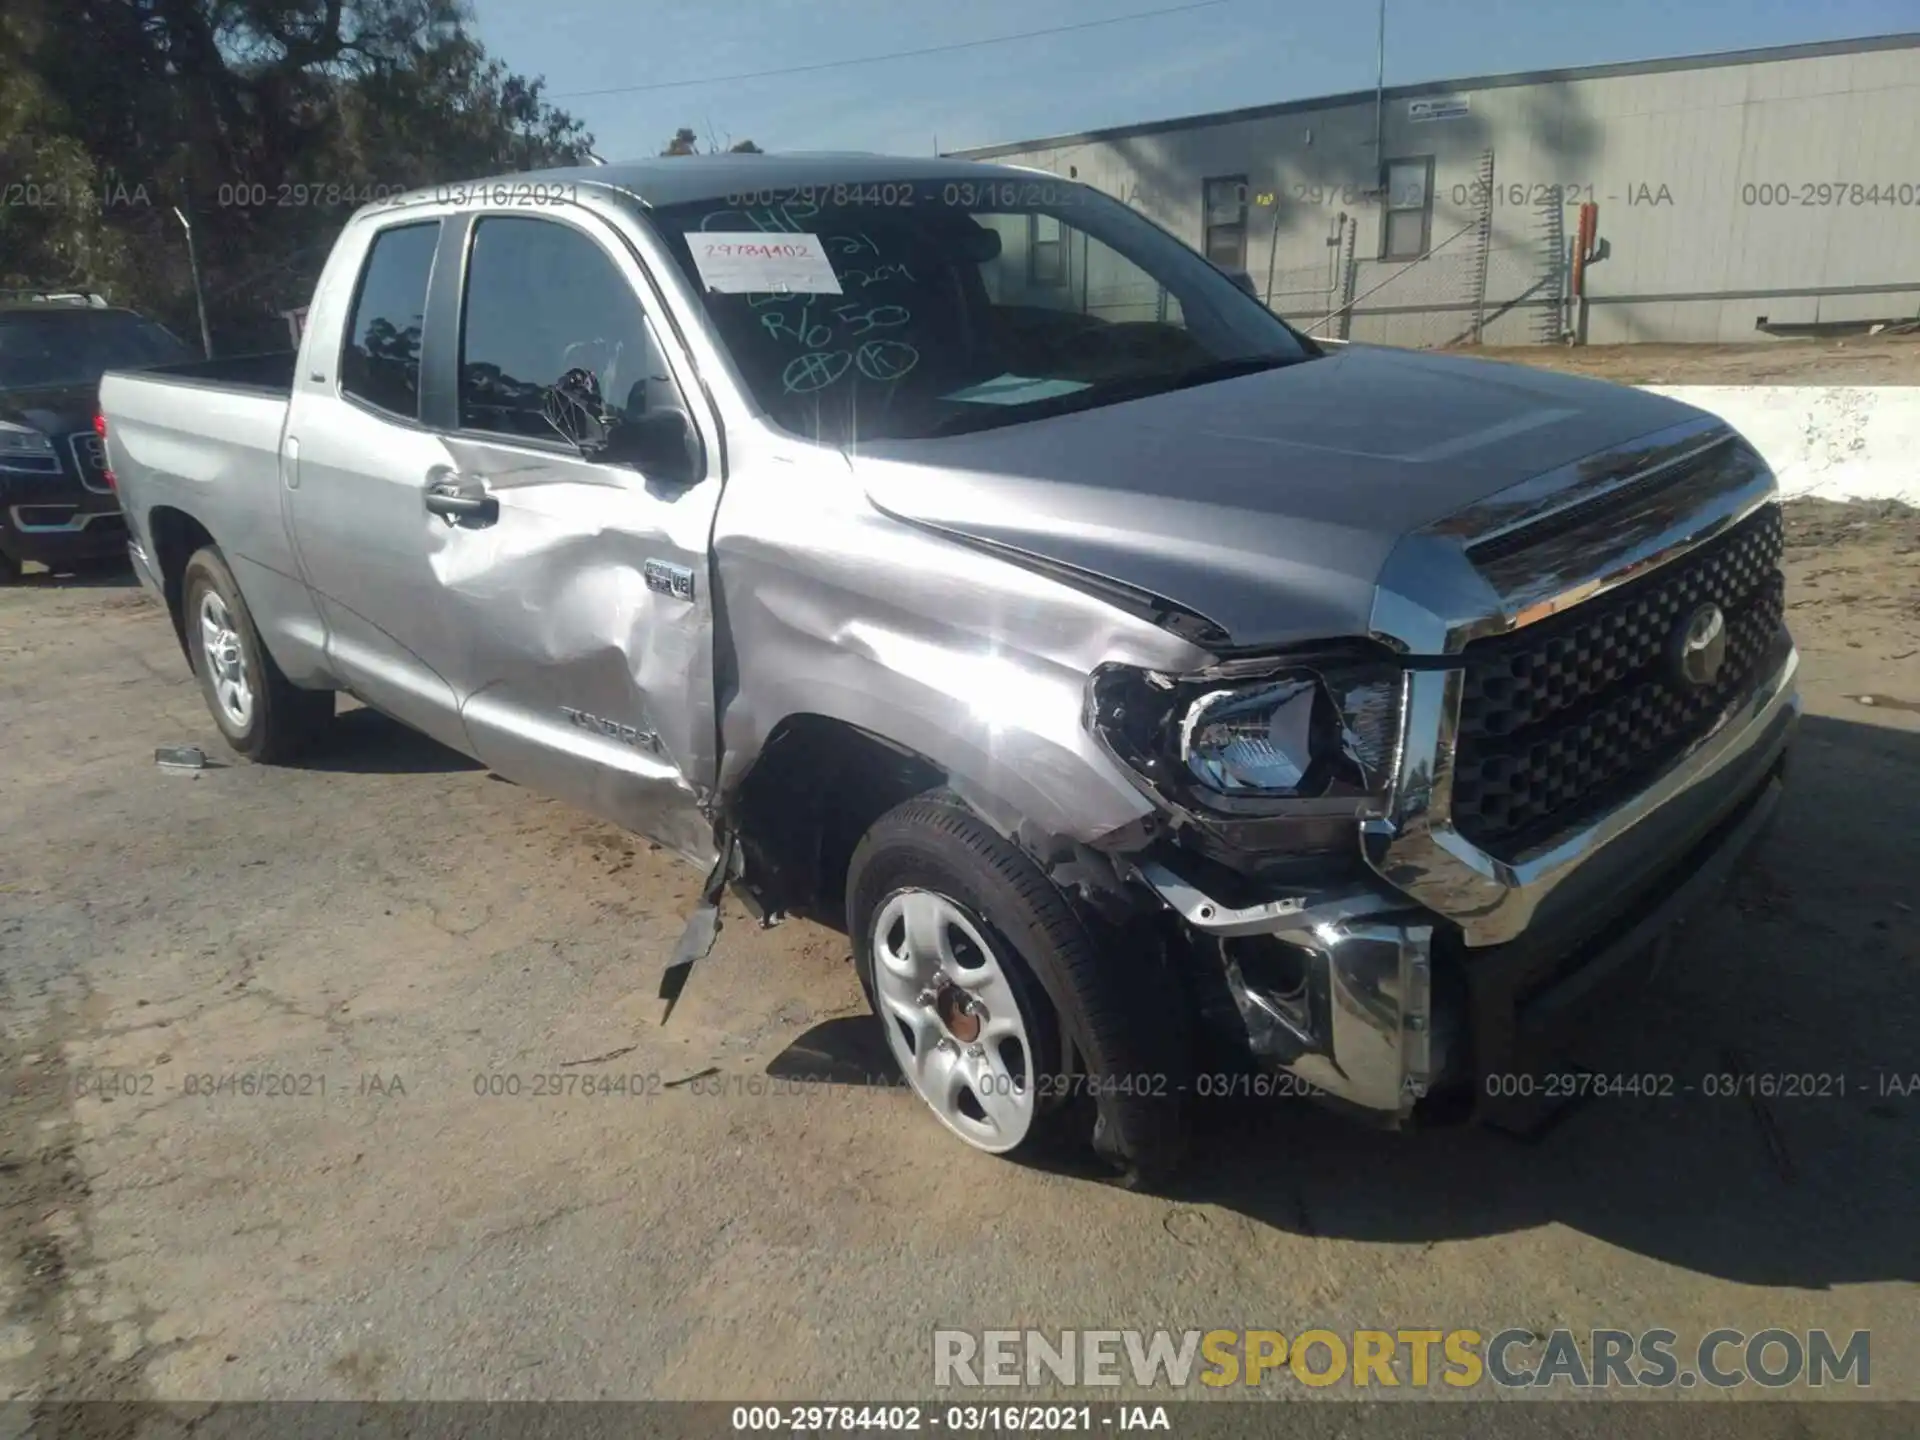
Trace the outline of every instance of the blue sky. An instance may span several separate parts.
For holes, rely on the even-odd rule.
[[[738,0],[475,0],[479,33],[492,51],[522,73],[543,74],[556,101],[586,121],[609,160],[656,153],[680,124],[724,140],[750,138],[769,149],[857,149],[908,154],[1025,138],[1371,87],[1376,73],[1374,0],[1237,0],[1060,35],[811,72],[735,80],[713,79],[979,40],[1159,10],[1180,0]],[[1775,45],[1920,29],[1919,0],[1434,0],[1387,0],[1387,84]],[[686,81],[703,82],[619,93],[578,93]]]

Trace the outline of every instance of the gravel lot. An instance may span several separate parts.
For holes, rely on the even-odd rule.
[[[157,769],[155,745],[188,742],[226,758],[161,613],[123,576],[37,580],[0,596],[0,986],[4,987],[0,1385],[12,1398],[907,1397],[930,1394],[933,1327],[1532,1327],[1872,1329],[1874,1394],[1919,1398],[1920,1096],[1894,1093],[1920,1072],[1915,856],[1920,853],[1920,513],[1804,504],[1792,511],[1791,598],[1809,709],[1788,802],[1763,853],[1590,1062],[1611,1070],[1844,1074],[1845,1096],[1763,1102],[1688,1097],[1591,1101],[1529,1145],[1486,1132],[1374,1135],[1291,1100],[1214,1109],[1184,1193],[1155,1199],[965,1153],[898,1087],[820,1079],[877,1068],[842,938],[796,922],[763,932],[734,916],[666,1028],[653,990],[699,879],[646,844],[529,794],[363,710],[307,768]],[[534,1075],[638,1075],[640,1096],[533,1096]],[[196,1076],[291,1076],[294,1095],[190,1094]],[[818,1081],[749,1094],[800,1063]],[[1748,1434],[1790,1433],[1759,1411]]]
[[[1920,335],[1878,335],[1838,339],[1782,338],[1739,344],[1642,344],[1569,347],[1537,346],[1464,348],[1458,352],[1500,361],[1562,370],[1634,385],[1731,385],[1920,386]]]

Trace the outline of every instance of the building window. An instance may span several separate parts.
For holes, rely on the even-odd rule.
[[[1246,270],[1247,177],[1243,175],[1210,178],[1203,181],[1203,252],[1212,263],[1225,270]]]
[[[1431,238],[1433,156],[1388,161],[1386,168],[1386,188],[1380,259],[1385,260],[1415,260],[1426,254]]]
[[[1035,212],[1028,215],[1028,267],[1030,283],[1040,286],[1061,286],[1067,281],[1063,227],[1058,217]]]

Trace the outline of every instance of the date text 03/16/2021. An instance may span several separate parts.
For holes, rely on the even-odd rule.
[[[803,1404],[733,1406],[729,1428],[735,1433],[908,1433],[928,1431],[955,1435],[1041,1433],[1109,1433],[1115,1431],[1171,1431],[1173,1427],[1164,1404],[963,1404],[943,1405],[903,1404]]]

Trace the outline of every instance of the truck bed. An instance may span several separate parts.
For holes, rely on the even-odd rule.
[[[291,398],[297,355],[292,351],[223,357],[149,368],[138,372],[146,378],[203,388],[234,389],[273,394],[282,399]]]
[[[288,353],[220,358],[139,371],[108,371],[100,383],[100,405],[106,418],[108,452],[131,534],[140,554],[157,563],[163,559],[155,536],[167,534],[167,522],[154,524],[157,510],[188,517],[211,536],[244,589],[266,613],[281,613],[285,605],[268,597],[284,590],[292,603],[304,604],[304,594],[281,514],[281,445],[292,397],[295,355]]]

